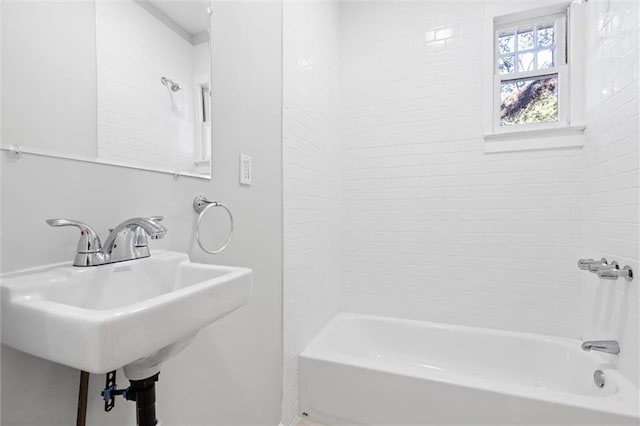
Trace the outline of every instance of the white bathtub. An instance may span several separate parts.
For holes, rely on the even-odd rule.
[[[342,313],[333,319],[299,356],[300,414],[318,422],[329,424],[384,424],[388,425],[461,424],[476,424],[639,425],[640,421],[640,403],[638,389],[625,379],[612,367],[613,355],[581,351],[580,340],[354,314]],[[604,388],[597,388],[592,376],[596,369],[604,370],[606,382]]]

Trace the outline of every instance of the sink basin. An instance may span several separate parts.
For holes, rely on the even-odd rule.
[[[185,346],[199,330],[245,304],[251,296],[252,284],[252,271],[246,268],[192,263],[186,254],[168,251],[153,251],[152,257],[92,267],[74,267],[68,263],[51,265],[0,275],[0,286],[2,293],[2,343],[19,350],[48,360],[93,373],[104,373],[149,359],[158,364]]]

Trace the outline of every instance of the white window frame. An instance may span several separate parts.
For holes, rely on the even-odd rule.
[[[583,5],[578,3],[559,2],[548,6],[531,10],[520,10],[510,14],[504,14],[504,10],[485,10],[485,45],[484,88],[486,109],[484,134],[485,142],[485,152],[494,152],[581,146],[583,139],[584,121],[583,88],[583,38],[582,33]],[[557,74],[558,100],[558,121],[509,125],[500,126],[500,82],[541,77]],[[547,19],[554,21],[554,67],[530,71],[499,74],[498,65],[499,52],[497,48],[498,34],[512,28],[531,26]]]

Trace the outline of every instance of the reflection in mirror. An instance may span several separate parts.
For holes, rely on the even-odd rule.
[[[210,83],[209,22],[208,1],[131,0],[84,2],[36,2],[18,0],[3,2],[2,64],[3,148],[17,144],[24,151],[208,178],[211,174]]]
[[[199,164],[207,172],[206,162],[210,155],[209,145],[210,131],[208,114],[209,94],[209,81],[208,16],[205,4],[189,2],[166,2],[150,0],[141,1],[97,2],[96,7],[97,84],[97,137],[98,155],[101,160],[122,161],[183,171],[195,171]]]

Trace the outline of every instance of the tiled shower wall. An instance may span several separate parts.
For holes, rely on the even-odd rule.
[[[284,81],[283,90],[284,247],[284,284],[283,289],[284,353],[283,422],[290,425],[297,413],[297,356],[326,323],[338,311],[339,261],[340,228],[342,155],[338,136],[336,100],[338,79],[337,68],[338,4],[334,1],[306,2],[285,2],[283,6],[283,62]]]
[[[584,156],[580,149],[572,149],[486,154],[484,150],[482,111],[489,107],[483,100],[483,15],[485,3],[477,2],[346,2],[341,11],[345,165],[344,176],[344,228],[342,254],[341,310],[398,317],[565,336],[579,335],[580,279],[575,260],[580,256]]]
[[[634,271],[640,272],[639,139],[639,33],[639,3],[634,1],[590,1],[587,16],[587,75],[587,125],[584,152],[586,164],[585,182],[586,216],[584,221],[585,249],[582,254],[589,257],[604,257],[632,266]],[[585,339],[602,338],[619,340],[621,347],[620,370],[637,384],[640,383],[639,360],[640,319],[638,307],[640,303],[639,279],[630,283],[623,280],[603,281],[590,274],[582,274],[584,324],[581,337]]]
[[[207,73],[209,57],[207,42],[194,46],[135,2],[97,2],[96,7],[97,82],[97,135],[98,157],[103,160],[130,162],[151,167],[156,166],[185,171],[194,171],[194,159],[203,159],[201,138],[202,122],[198,108],[200,84],[210,84]],[[180,91],[173,92],[159,82],[162,75],[175,81],[182,87]]]
[[[483,18],[486,2],[423,1],[339,2],[339,20],[333,11],[330,23],[309,24],[308,17],[320,3],[303,3],[306,12],[285,2],[285,107],[285,336],[284,422],[289,424],[296,409],[295,357],[336,307],[328,294],[337,290],[329,280],[314,277],[316,252],[302,247],[315,247],[318,259],[336,260],[322,235],[328,224],[333,233],[342,222],[341,237],[330,240],[341,253],[339,310],[582,338],[618,338],[622,346],[620,363],[623,373],[638,383],[638,283],[599,281],[595,275],[577,270],[577,258],[606,256],[631,265],[639,272],[638,73],[638,2],[590,0],[586,5],[586,129],[583,148],[487,154],[484,150],[482,111],[487,108],[482,98]],[[319,131],[319,117],[339,107],[341,148]],[[338,57],[340,96],[329,99],[321,85],[334,89],[331,73],[318,72],[319,64],[334,63]],[[342,209],[325,216],[314,192],[335,200],[342,171]],[[339,48],[333,39],[336,21],[339,25]],[[315,156],[301,156],[302,147],[316,151]],[[302,143],[313,137],[317,146]]]

